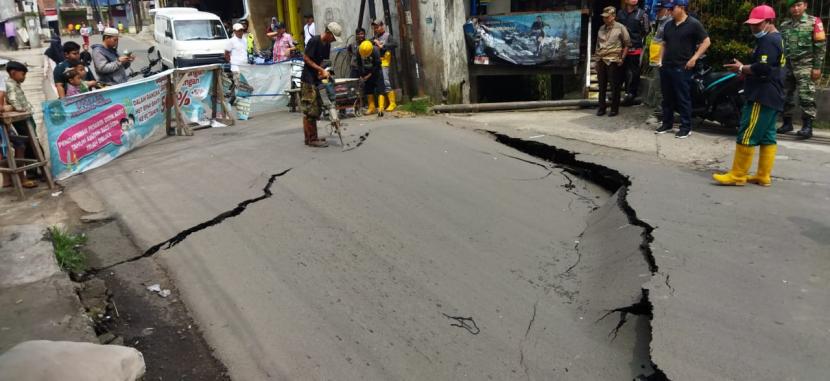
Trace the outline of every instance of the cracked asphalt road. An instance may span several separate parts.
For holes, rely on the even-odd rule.
[[[574,175],[473,132],[477,124],[454,120],[451,128],[440,118],[348,121],[345,140],[366,140],[353,150],[303,148],[297,114],[277,114],[243,123],[238,127],[200,131],[192,138],[163,139],[69,182],[70,187],[90,187],[124,220],[139,247],[149,249],[259,197],[273,174],[292,169],[270,186],[271,196],[250,204],[240,213],[187,235],[185,239],[142,260],[160,261],[169,271],[208,340],[235,379],[560,379],[629,379],[652,372],[651,359],[673,380],[726,379],[812,379],[829,371],[820,354],[827,352],[828,262],[826,256],[827,203],[785,209],[783,194],[808,194],[794,182],[781,182],[770,190],[713,188],[704,180],[708,174],[666,164],[638,154],[548,137],[540,141],[583,153],[579,159],[604,165],[632,177],[628,194],[610,194]],[[651,227],[654,265],[643,257],[644,231],[620,208],[624,201]],[[492,129],[517,137],[534,136],[531,131],[491,125]],[[811,182],[814,199],[821,200],[827,188]],[[654,320],[640,309],[647,290]],[[767,232],[777,225],[789,239]],[[759,228],[746,230],[747,220]]]
[[[133,233],[139,247],[162,249],[144,252],[167,267],[192,312],[234,379],[541,379],[630,378],[649,372],[647,319],[624,325],[615,341],[609,334],[616,325],[616,319],[597,320],[611,309],[636,303],[642,291],[636,273],[649,270],[638,250],[639,234],[633,235],[628,250],[618,250],[630,258],[627,270],[612,269],[624,283],[607,282],[597,299],[579,287],[606,270],[585,277],[578,271],[587,261],[567,272],[580,259],[574,243],[583,239],[583,253],[597,246],[598,232],[583,238],[588,216],[600,209],[625,221],[625,217],[603,189],[499,143],[484,134],[450,128],[429,119],[389,119],[365,124],[351,120],[344,139],[357,140],[371,130],[363,145],[345,153],[336,148],[310,149],[301,145],[296,114],[278,114],[234,128],[206,130],[189,139],[163,139],[75,180],[71,186],[90,186],[115,210]],[[270,175],[292,168],[270,186],[271,197],[261,197]],[[238,208],[242,201],[258,200],[231,218],[216,219]],[[175,246],[165,244],[187,232]]]

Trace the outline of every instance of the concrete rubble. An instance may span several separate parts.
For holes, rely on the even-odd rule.
[[[116,345],[104,345],[78,342],[34,340],[18,344],[0,356],[0,381],[45,381],[49,380],[80,381],[106,380],[119,381],[132,381],[141,378],[146,370],[142,354],[135,349]]]

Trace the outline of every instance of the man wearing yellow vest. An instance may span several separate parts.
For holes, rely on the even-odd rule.
[[[248,20],[243,19],[239,23],[243,26],[244,30],[244,37],[246,42],[247,54],[247,59],[249,64],[253,64],[253,60],[255,51],[255,45],[254,36],[252,32],[250,31],[249,26]]]
[[[374,31],[373,43],[380,49],[382,72],[384,80],[384,90],[389,100],[389,104],[385,111],[391,112],[395,110],[397,106],[396,101],[396,94],[392,85],[391,72],[391,64],[393,51],[399,45],[385,28],[385,22],[381,19],[375,19],[372,24]],[[385,104],[381,95],[379,102],[380,105]]]

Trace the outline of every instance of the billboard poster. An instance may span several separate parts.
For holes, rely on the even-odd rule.
[[[192,70],[184,72],[179,80],[181,84],[177,93],[177,101],[183,116],[186,122],[198,124],[202,126],[210,125],[212,118],[213,97],[212,90],[214,78],[214,70]]]
[[[580,11],[529,13],[498,15],[484,15],[471,18],[464,26],[465,35],[472,49],[474,64],[485,65],[501,64],[566,66],[578,63],[580,56],[580,40],[582,24],[582,15]]]
[[[43,103],[44,120],[49,144],[51,170],[55,179],[59,180],[103,165],[128,152],[142,143],[158,131],[165,129],[165,118],[164,107],[170,71],[152,77],[122,85],[115,86],[99,91],[90,92]]]
[[[240,85],[237,91],[237,96],[244,98],[249,102],[246,109],[244,103],[239,115],[241,120],[242,111],[247,111],[250,116],[254,116],[279,110],[288,105],[289,98],[286,92],[291,86],[292,65],[290,60],[278,63],[263,65],[240,65]]]

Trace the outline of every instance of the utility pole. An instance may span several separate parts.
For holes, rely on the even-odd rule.
[[[361,0],[361,2],[359,10],[359,15],[357,25],[358,28],[362,27],[364,19],[366,4],[367,0]]]
[[[400,28],[401,30],[401,40],[402,54],[404,67],[404,71],[410,75],[406,76],[409,83],[408,90],[410,95],[414,94],[420,97],[424,95],[423,87],[421,79],[420,66],[417,55],[417,51],[413,31],[413,26],[414,22],[410,5],[409,0],[397,0],[397,5],[398,9],[403,11],[403,18],[399,14],[400,23],[404,26]]]

